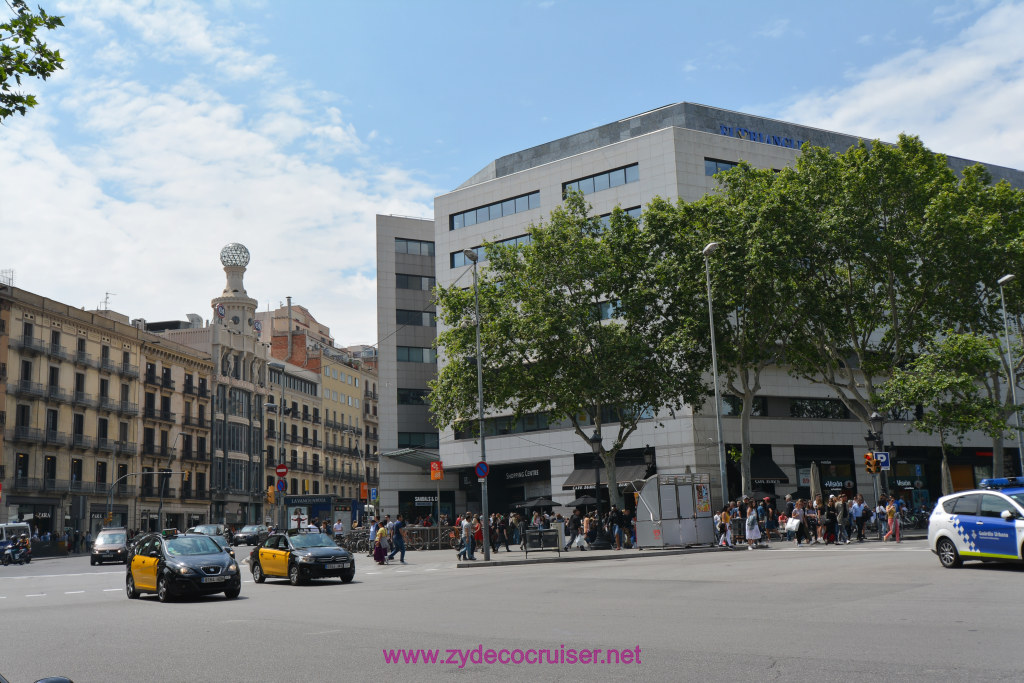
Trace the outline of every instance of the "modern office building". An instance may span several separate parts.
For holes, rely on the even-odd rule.
[[[431,340],[436,330],[417,316],[429,310],[428,277],[445,286],[457,281],[471,265],[463,250],[476,249],[483,268],[487,267],[482,242],[526,240],[527,227],[546,219],[569,188],[581,190],[597,215],[609,214],[615,206],[638,212],[656,196],[694,200],[715,189],[714,174],[743,160],[765,169],[793,164],[804,141],[842,153],[857,142],[858,137],[691,103],[680,102],[497,158],[456,189],[435,199],[433,223],[378,215],[378,313],[380,337],[382,451],[399,453],[381,458],[385,511],[435,488],[424,465],[435,447],[448,475],[444,485],[457,507],[480,508],[480,489],[471,467],[480,457],[478,442],[447,429],[439,434],[430,429],[425,407],[409,405],[435,371]],[[769,369],[762,378],[763,391],[752,427],[754,487],[781,494],[809,485],[812,463],[818,463],[825,491],[870,492],[871,484],[861,463],[865,430],[824,386],[794,380],[781,369]],[[488,417],[489,509],[506,510],[512,502],[543,494],[562,504],[594,486],[594,457],[588,445],[566,426],[539,421],[515,423],[501,416]],[[714,404],[709,403],[645,422],[630,438],[619,458],[620,483],[655,470],[660,473],[708,472],[716,495],[721,490]],[[889,487],[934,500],[940,490],[936,439],[907,431],[905,423],[888,424],[884,436],[896,446]],[[991,471],[991,441],[975,440],[952,462],[954,481],[971,484]],[[725,440],[729,446],[740,443],[739,420],[729,415],[732,402],[725,401]],[[1024,187],[1024,171],[988,165],[991,176]],[[949,166],[958,171],[975,162],[949,157]],[[1018,460],[1007,448],[1006,462]],[[406,289],[414,277],[420,286]]]

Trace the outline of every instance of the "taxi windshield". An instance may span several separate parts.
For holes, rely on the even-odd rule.
[[[327,547],[337,545],[330,537],[325,534],[319,533],[307,533],[305,534],[297,534],[291,537],[292,544],[296,548]]]
[[[101,533],[96,540],[96,545],[107,545],[124,544],[126,541],[126,533]]]
[[[167,554],[172,556],[183,555],[193,555],[216,554],[222,553],[220,549],[213,540],[207,537],[193,537],[191,538],[177,538],[166,541],[166,547]]]

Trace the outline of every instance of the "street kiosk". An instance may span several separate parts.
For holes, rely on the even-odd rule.
[[[715,535],[710,486],[710,474],[704,473],[675,475],[657,474],[646,479],[638,495],[636,523],[638,545],[642,548],[715,544]]]

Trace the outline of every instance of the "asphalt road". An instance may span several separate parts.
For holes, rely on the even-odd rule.
[[[246,567],[241,598],[229,602],[222,595],[160,605],[153,596],[130,602],[125,596],[123,566],[90,567],[87,557],[37,561],[28,566],[0,568],[0,672],[16,683],[62,673],[78,683],[125,681],[395,681],[583,680],[732,681],[739,680],[834,681],[1021,681],[1024,656],[1019,635],[1022,568],[1000,564],[970,564],[959,570],[944,570],[922,540],[900,543],[801,548],[780,544],[769,550],[741,550],[646,558],[632,550],[617,560],[457,569],[452,551],[408,553],[409,564],[378,567],[365,557],[358,558],[356,580],[347,586],[333,580],[296,588],[281,580],[254,585]],[[435,663],[385,663],[382,649],[438,649],[443,663],[450,649],[473,650],[513,651],[587,649],[639,650],[639,664],[519,664]]]

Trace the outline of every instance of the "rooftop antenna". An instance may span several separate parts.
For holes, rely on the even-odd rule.
[[[109,301],[111,296],[116,296],[117,293],[105,292],[105,297],[101,305],[102,306],[101,310],[110,310]]]
[[[15,270],[12,268],[0,270],[0,284],[2,284],[13,287],[15,282]]]

